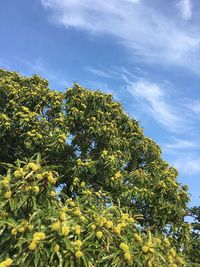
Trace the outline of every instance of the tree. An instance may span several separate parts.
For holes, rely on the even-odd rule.
[[[1,193],[0,198],[0,267],[6,267],[11,265],[28,267],[31,266],[39,267],[48,266],[63,266],[68,267],[77,266],[96,266],[100,267],[107,266],[123,267],[130,266],[170,266],[174,267],[181,266],[186,266],[186,262],[184,258],[181,254],[176,252],[176,250],[167,238],[161,235],[153,235],[148,231],[142,230],[138,223],[139,215],[133,214],[128,210],[113,204],[112,200],[107,193],[101,190],[95,191],[82,182],[78,179],[74,179],[74,184],[77,188],[78,196],[74,200],[55,190],[55,184],[60,178],[58,174],[50,167],[44,166],[38,154],[37,158],[23,161],[17,161],[15,165],[9,164],[5,175],[1,177],[0,182]],[[61,201],[64,197],[65,201]]]
[[[100,190],[109,193],[114,205],[120,206],[127,209],[133,214],[142,214],[138,220],[142,229],[150,229],[153,234],[160,233],[170,236],[178,249],[182,249],[188,243],[188,228],[184,220],[188,199],[187,186],[181,186],[177,181],[177,171],[162,159],[161,149],[155,142],[145,136],[137,121],[124,112],[120,103],[114,101],[112,95],[108,95],[101,92],[86,89],[77,84],[63,92],[53,91],[49,89],[47,81],[36,75],[30,78],[21,76],[20,74],[0,69],[0,161],[13,164],[18,159],[30,158],[37,153],[41,154],[44,167],[51,167],[60,175],[55,186],[63,192],[60,197],[63,204],[66,197],[76,199],[80,193],[75,181],[84,182],[87,186],[96,192]],[[0,170],[2,175],[7,174],[3,164]]]
[[[191,216],[193,220],[193,221],[191,224],[191,242],[190,247],[187,254],[191,262],[195,264],[200,264],[200,206],[196,206],[189,209],[189,216]]]

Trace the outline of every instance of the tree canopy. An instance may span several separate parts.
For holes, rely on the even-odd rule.
[[[22,259],[23,251],[28,251],[27,242],[33,242],[36,248],[42,244],[40,252],[29,254],[24,261],[25,266],[34,259],[36,267],[41,257],[47,258],[55,245],[54,238],[58,241],[52,232],[52,228],[47,226],[55,222],[59,224],[57,235],[62,237],[62,227],[68,227],[69,233],[74,227],[82,222],[83,233],[82,240],[87,248],[83,258],[87,267],[95,262],[89,262],[89,250],[98,266],[109,266],[113,261],[113,266],[125,266],[120,253],[124,252],[124,257],[131,266],[145,266],[146,262],[151,266],[164,266],[170,263],[179,266],[185,265],[176,258],[176,252],[169,252],[159,240],[169,237],[172,245],[180,252],[187,246],[189,229],[188,224],[183,221],[189,199],[186,186],[177,182],[177,170],[162,159],[161,149],[154,141],[144,135],[143,131],[136,120],[124,112],[121,104],[113,99],[112,95],[84,88],[77,84],[63,92],[50,90],[47,81],[36,75],[29,77],[24,77],[17,73],[4,70],[0,70],[0,125],[1,199],[2,203],[0,209],[5,218],[1,220],[2,234],[8,237],[0,242],[0,248],[7,246],[7,252],[1,256],[3,260],[7,254],[16,255],[18,265]],[[49,266],[58,266],[58,262],[65,262],[64,256],[76,265],[76,258],[72,252],[80,247],[72,246],[79,236],[70,234],[63,244],[59,243],[58,247],[67,246],[67,253],[58,252],[52,258],[52,262],[48,261]],[[125,224],[124,236],[120,235],[122,227],[115,238],[115,229],[121,222]],[[132,237],[135,232],[143,241],[136,244]],[[90,233],[89,228],[95,222],[98,231]],[[63,220],[59,217],[63,208],[67,219]],[[120,248],[120,241],[126,244],[131,248]],[[30,167],[32,163],[42,167],[35,170]],[[80,220],[78,213],[82,214],[86,218],[86,222]],[[42,163],[34,158],[36,154],[41,155]],[[37,233],[43,232],[45,228],[45,236],[39,238]],[[106,227],[108,221],[112,221],[112,226]],[[21,237],[19,227],[24,228]],[[74,202],[74,207],[69,205],[69,201]],[[11,239],[9,235],[10,230],[13,234]],[[158,251],[157,257],[152,251]],[[33,224],[34,230],[28,227]],[[165,248],[165,256],[161,250]],[[114,247],[119,247],[114,253]],[[144,246],[149,253],[144,252]],[[129,215],[123,217],[124,212]],[[137,255],[134,262],[133,255]],[[94,244],[90,244],[93,238]],[[113,232],[109,232],[110,227]]]
[[[189,257],[190,261],[195,263],[200,264],[200,206],[195,206],[189,209],[189,217],[190,215],[193,219],[193,220],[191,224],[191,231],[190,236],[191,240],[190,244],[189,249],[187,252],[187,256]]]
[[[1,267],[10,266],[7,262],[13,263],[17,266],[63,266],[123,266],[169,266],[185,266],[185,261],[182,255],[177,252],[170,240],[163,236],[159,235],[153,235],[148,231],[142,231],[138,224],[139,215],[130,213],[127,209],[114,205],[110,197],[102,190],[94,191],[78,180],[73,183],[77,186],[79,194],[75,199],[68,198],[61,193],[56,192],[54,184],[59,178],[58,174],[50,168],[41,166],[41,162],[38,157],[35,161],[33,158],[30,162],[22,161],[17,161],[17,164],[9,167],[7,174],[1,179],[1,186],[2,190],[0,212],[1,210],[0,226],[2,239],[0,241],[0,249],[1,253],[0,258],[5,259],[0,265]],[[64,196],[65,202],[61,201]]]

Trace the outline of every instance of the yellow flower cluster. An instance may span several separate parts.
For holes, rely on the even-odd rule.
[[[80,240],[76,240],[74,243],[75,246],[79,248],[83,245],[83,242]]]
[[[124,243],[120,243],[120,246],[119,246],[121,250],[125,252],[129,252],[129,246],[128,245]]]
[[[36,186],[31,186],[29,185],[25,187],[25,191],[28,191],[26,192],[31,191],[32,191],[36,193],[38,193],[40,190],[39,186],[35,185]]]
[[[94,224],[92,224],[91,227],[92,230],[95,230],[96,229],[96,225]]]
[[[40,168],[40,166],[39,165],[32,162],[31,162],[29,163],[28,163],[27,167],[34,172],[38,171]]]
[[[49,175],[47,177],[49,183],[51,184],[55,184],[57,180],[53,177],[52,173],[49,173]]]
[[[145,254],[149,252],[154,253],[154,248],[153,247],[154,245],[150,242],[147,243],[147,244],[142,247],[143,254],[144,252]]]
[[[60,215],[60,220],[62,221],[66,221],[67,218],[65,212],[61,212]]]
[[[69,234],[70,230],[68,226],[63,225],[61,228],[61,235],[66,236]]]
[[[125,252],[124,255],[124,259],[128,261],[129,263],[131,260],[131,254],[129,252]]]
[[[83,252],[79,250],[75,252],[75,257],[78,259],[82,257],[83,256]]]
[[[96,217],[95,220],[96,224],[100,227],[102,227],[105,223],[106,225],[107,219],[105,217]]]
[[[68,200],[67,198],[66,204],[67,204],[72,207],[75,207],[76,205],[76,204],[70,197]]]
[[[86,185],[84,181],[83,180],[80,184],[80,187],[85,187],[85,185]]]
[[[11,258],[7,258],[7,259],[3,261],[0,263],[0,267],[8,267],[12,265],[13,261]]]
[[[34,250],[36,249],[39,242],[40,241],[44,240],[46,237],[45,233],[43,232],[37,232],[33,234],[33,238],[30,244],[29,243],[29,248],[30,250]]]
[[[112,181],[119,180],[122,178],[122,175],[120,171],[118,171],[118,173],[117,171],[113,177],[111,177],[111,179]]]
[[[120,243],[120,245],[119,246],[122,251],[123,251],[124,255],[123,255],[125,260],[129,262],[131,261],[131,258],[130,249],[128,245],[124,243]]]
[[[75,231],[76,235],[80,235],[81,231],[81,227],[82,226],[78,225],[75,227]]]
[[[5,196],[6,199],[10,199],[12,194],[12,192],[11,191],[7,191],[4,196]]]
[[[59,134],[58,137],[57,142],[61,144],[64,144],[66,142],[67,136],[63,133],[61,134]]]
[[[120,235],[121,233],[121,226],[119,223],[118,225],[113,227],[112,230],[115,234]]]
[[[102,231],[97,231],[96,233],[96,237],[99,239],[100,239],[104,236],[103,235]]]
[[[83,194],[87,196],[90,196],[92,194],[91,190],[87,189],[88,190],[83,190],[82,193]]]
[[[59,230],[61,225],[59,221],[52,223],[51,228],[53,229],[51,230],[58,231]]]
[[[40,133],[38,133],[34,128],[32,131],[28,131],[26,134],[28,138],[35,140],[38,140],[39,141],[43,139],[43,135]]]
[[[105,222],[105,226],[108,230],[109,229],[113,227],[113,222],[111,220],[107,220],[106,224]]]
[[[23,106],[22,105],[21,111],[20,111],[15,114],[16,118],[17,118],[21,120],[25,123],[27,123],[33,119],[37,114],[38,113],[30,111],[27,107]]]
[[[10,177],[6,176],[1,182],[0,180],[0,185],[5,187],[9,187],[10,181]]]
[[[19,224],[19,225],[11,230],[11,235],[15,235],[14,236],[18,234],[16,233],[23,233],[27,230],[31,231],[33,229],[33,225],[28,223],[28,221],[25,221],[24,219],[24,221]]]
[[[21,168],[15,171],[14,170],[14,174],[13,172],[15,178],[19,178],[23,177],[24,173],[23,168]]]
[[[59,252],[60,248],[60,247],[57,243],[54,248],[54,252],[56,253]]]
[[[168,262],[172,265],[170,266],[177,267],[176,262],[175,264],[176,258],[176,253],[174,249],[172,247],[169,251],[168,260]],[[181,263],[183,264],[185,262],[179,257],[177,257],[177,260]]]
[[[134,237],[137,242],[141,242],[142,240],[141,236],[140,236],[136,233],[135,232]]]
[[[44,232],[37,232],[33,234],[33,241],[37,241],[35,242],[42,240],[44,240],[46,237]]]
[[[77,208],[74,210],[74,214],[77,216],[81,216],[82,214],[79,208]]]

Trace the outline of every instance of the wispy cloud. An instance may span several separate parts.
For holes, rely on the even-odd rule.
[[[174,109],[166,100],[166,93],[160,85],[145,80],[141,80],[134,82],[135,81],[131,81],[126,77],[125,77],[127,84],[127,89],[132,96],[138,101],[145,112],[151,115],[154,119],[156,121],[165,126],[167,129],[175,132],[181,130],[184,124],[184,120]]]
[[[179,0],[179,3],[178,1],[177,6],[183,19],[188,20],[191,18],[192,14],[192,1],[190,0]]]
[[[179,93],[179,89],[174,84],[167,80],[161,81],[153,81],[149,72],[135,66],[131,70],[123,66],[119,67],[120,66],[99,67],[101,68],[86,67],[85,70],[98,76],[102,79],[107,78],[105,83],[109,83],[111,80],[118,84],[118,90],[112,92],[117,98],[122,100],[124,97],[129,103],[130,110],[131,108],[130,102],[135,101],[137,102],[137,107],[133,115],[136,116],[135,112],[137,111],[137,116],[141,122],[144,114],[166,128],[164,130],[172,132],[175,134],[179,134],[177,138],[171,136],[171,142],[168,144],[163,144],[164,149],[177,154],[177,149],[183,149],[196,147],[198,137],[197,133],[198,123],[200,119],[200,102],[191,98],[182,98]],[[179,137],[181,133],[182,137]]]
[[[182,106],[185,111],[185,113],[192,122],[193,120],[193,125],[194,123],[197,127],[199,125],[200,115],[200,101],[197,99],[191,98],[191,99],[187,97],[188,98],[183,99],[182,104]]]
[[[91,0],[41,0],[44,7],[51,10],[52,20],[56,23],[64,25],[66,28],[73,27],[87,31],[92,34],[108,34],[116,38],[132,53],[139,59],[148,62],[154,62],[160,64],[171,64],[185,67],[199,74],[200,63],[199,59],[200,37],[200,32],[191,30],[192,25],[187,27],[178,21],[181,19],[177,16],[166,15],[157,8],[150,6],[151,1],[109,0],[105,1]],[[189,18],[191,15],[191,6],[190,1],[179,1],[179,8],[182,12],[183,16]],[[172,10],[173,15],[176,10]]]
[[[197,143],[195,141],[191,141],[180,139],[175,138],[175,139],[172,143],[164,144],[163,147],[165,150],[170,151],[184,150],[187,149],[197,148]]]
[[[192,111],[193,114],[198,116],[200,120],[200,101],[196,100],[198,101],[194,100],[196,101],[190,101],[190,102],[187,106],[190,111]]]
[[[89,67],[85,67],[85,70],[88,71],[93,74],[97,76],[105,78],[109,78],[110,76],[108,73],[101,69],[99,69],[91,67],[87,66]]]
[[[184,174],[186,175],[190,175],[190,176],[194,174],[200,173],[200,158],[192,156],[183,156],[179,159],[178,159],[174,162],[174,166],[180,171]]]
[[[138,3],[142,0],[126,0],[124,1],[130,2],[136,4],[134,3]]]

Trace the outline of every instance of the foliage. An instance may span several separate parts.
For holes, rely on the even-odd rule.
[[[200,206],[195,206],[189,210],[189,215],[193,218],[193,222],[191,224],[191,243],[189,251],[187,253],[190,260],[192,262],[200,265]],[[197,264],[196,266],[198,266]]]
[[[172,267],[185,266],[185,261],[180,252],[186,251],[189,243],[189,224],[184,222],[184,217],[187,213],[186,209],[189,199],[186,186],[177,182],[177,171],[162,159],[161,149],[155,142],[145,136],[137,121],[124,112],[120,103],[114,101],[112,95],[86,89],[77,84],[63,92],[50,90],[47,81],[36,75],[29,78],[16,73],[0,69],[0,217],[0,267],[11,266],[42,266],[46,265],[51,267],[64,266],[94,266],[98,267],[105,266],[168,266]],[[36,160],[32,155],[38,155]]]
[[[139,127],[138,122],[123,112],[121,104],[113,101],[112,95],[108,95],[101,92],[88,90],[76,84],[65,92],[51,91],[48,87],[48,82],[36,75],[30,78],[22,76],[16,73],[3,70],[0,71],[0,161],[13,163],[16,159],[29,158],[36,153],[40,152],[42,157],[46,159],[45,165],[54,165],[61,178],[57,184],[62,186],[63,190],[69,197],[73,195],[69,189],[73,182],[73,176],[78,177],[96,190],[101,188],[110,193],[114,202],[120,201],[122,205],[129,206],[133,213],[141,213],[145,219],[139,222],[144,226],[149,227],[154,231],[166,232],[177,236],[179,243],[184,241],[188,231],[183,221],[187,203],[189,199],[186,186],[181,186],[177,181],[177,171],[162,159],[160,147],[153,141],[143,134],[143,130]]]
[[[76,186],[79,196],[74,199],[69,198],[59,191],[55,191],[55,183],[61,179],[56,171],[46,166],[43,166],[39,156],[34,160],[17,161],[16,165],[9,165],[5,174],[0,177],[0,252],[0,266],[4,267],[12,265],[15,266],[45,266],[70,266],[114,266],[118,267],[133,266],[164,266],[185,266],[185,261],[182,255],[178,254],[168,239],[160,235],[152,235],[149,230],[146,232],[138,223],[138,219],[140,215],[133,214],[126,208],[119,205],[114,205],[110,196],[102,190],[96,191],[82,182],[75,176],[73,180],[72,192]],[[60,200],[64,198],[64,203]]]

